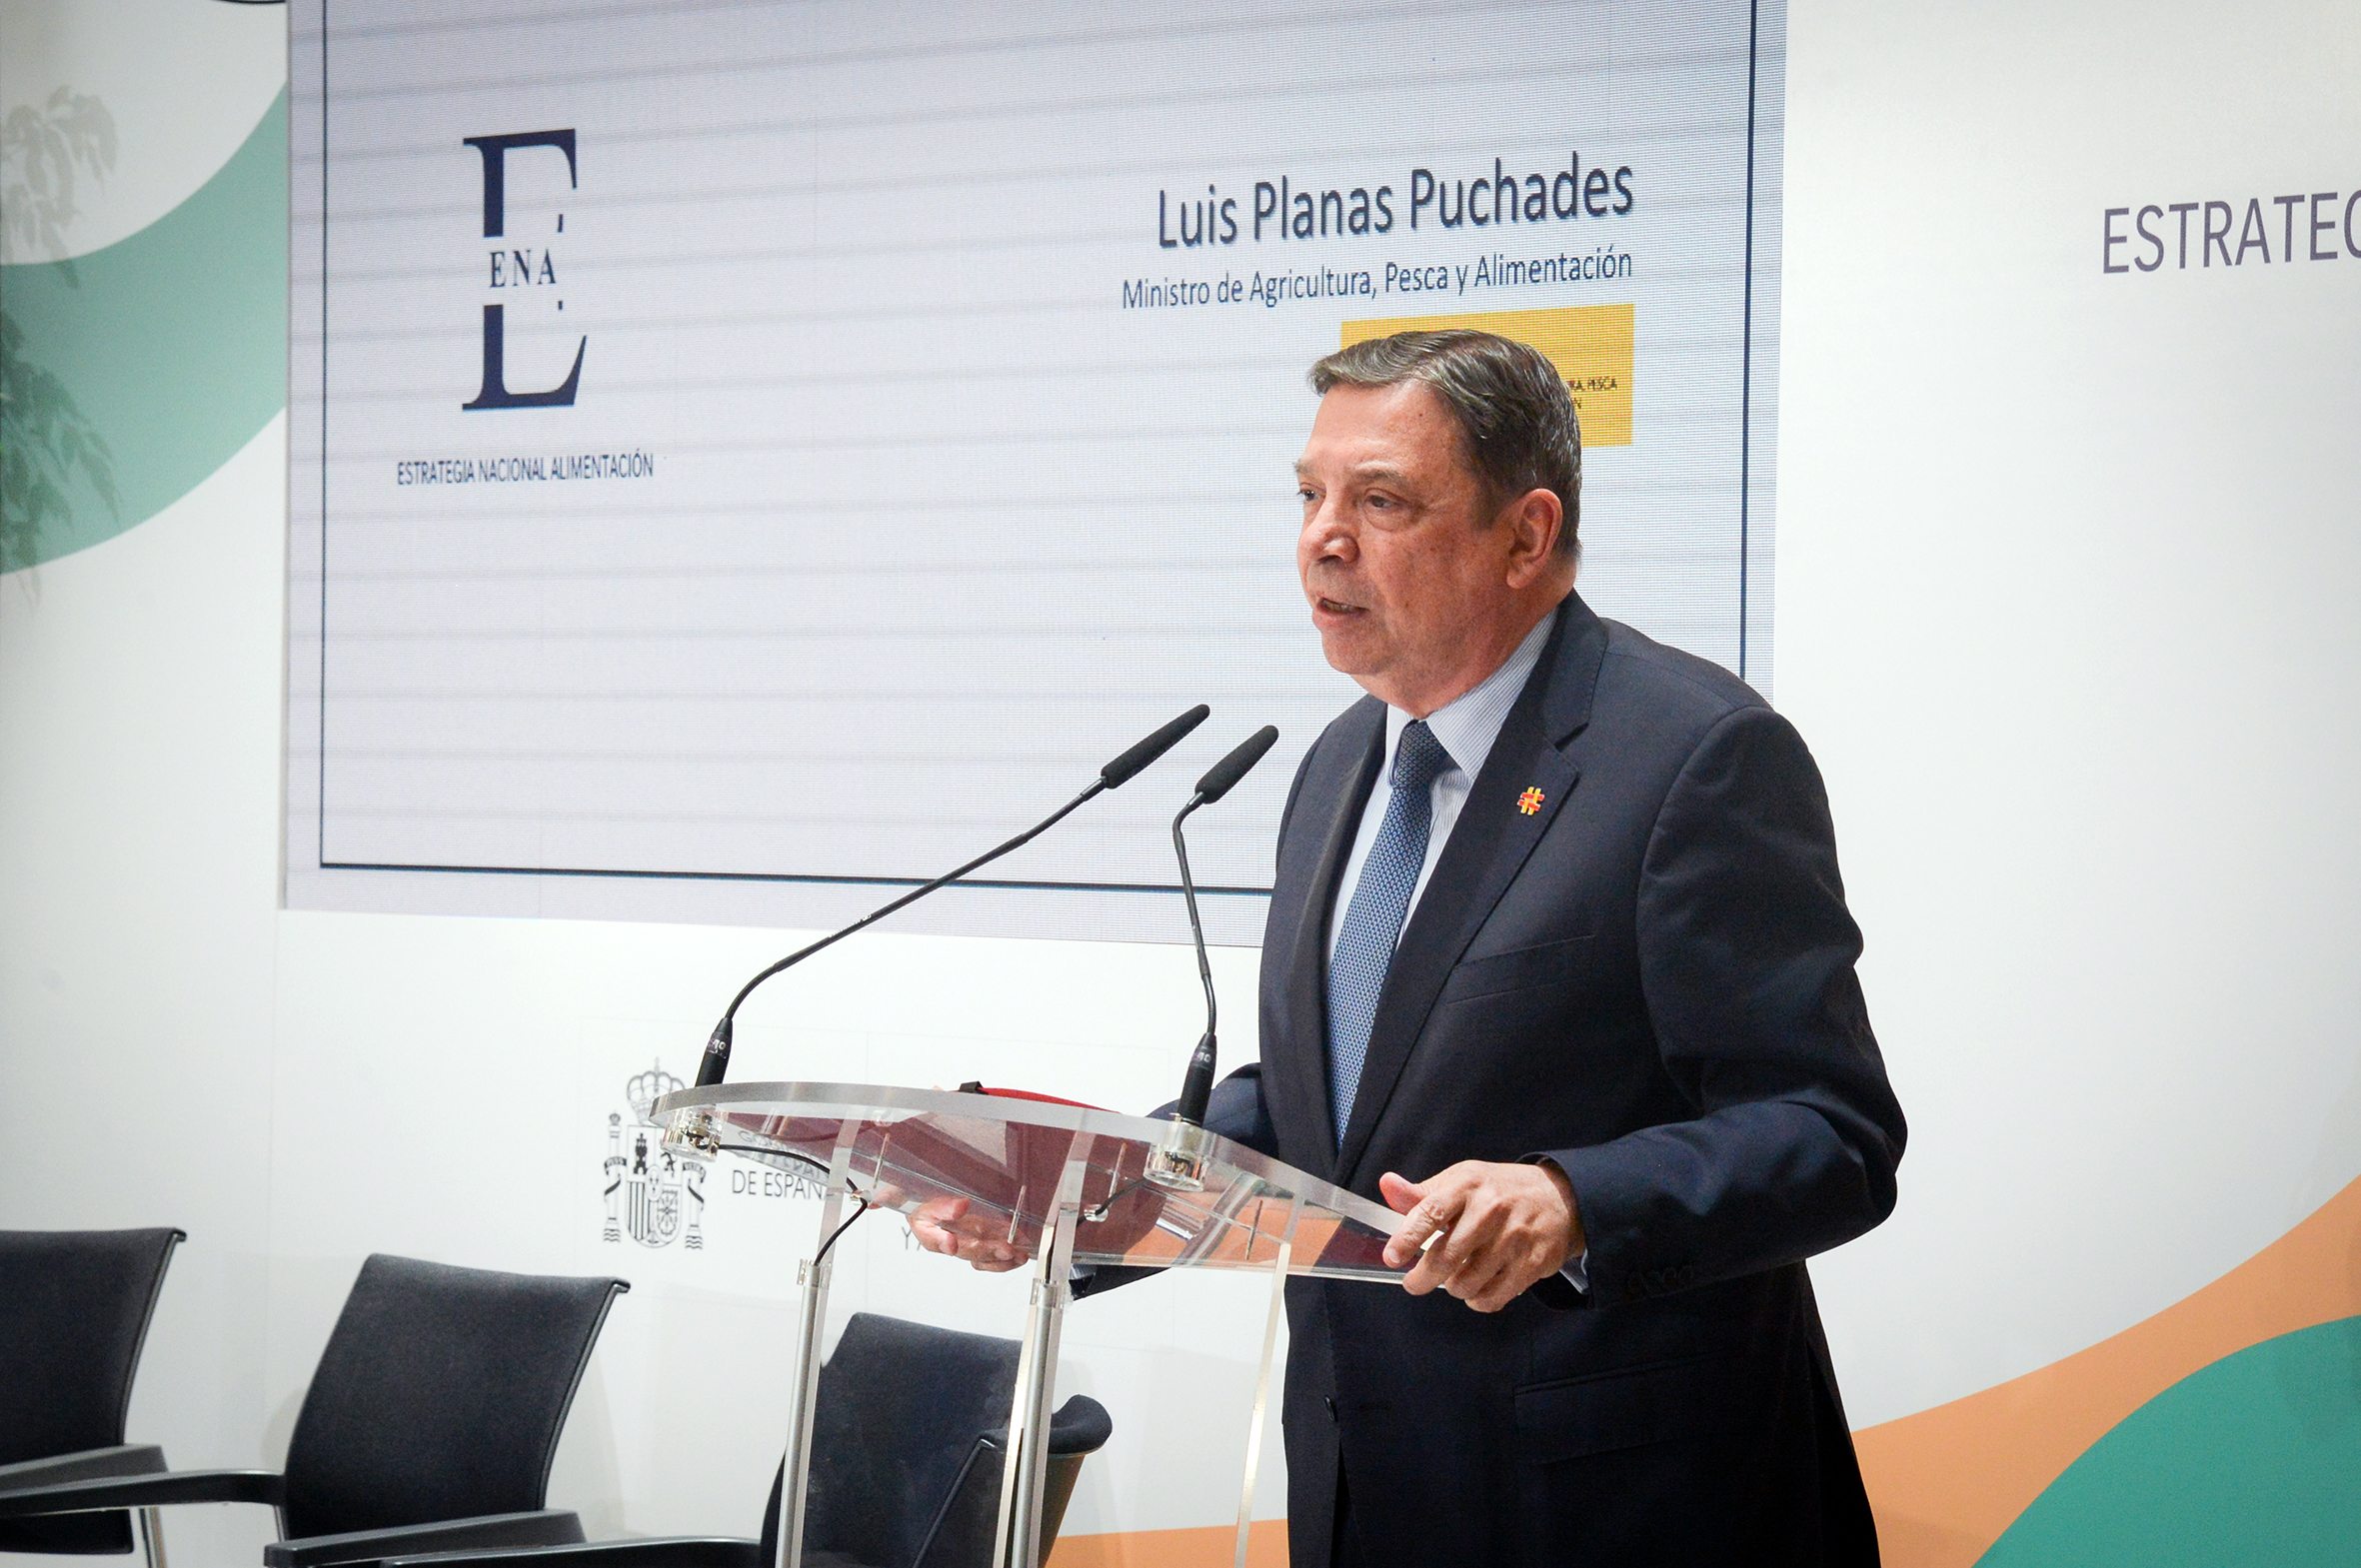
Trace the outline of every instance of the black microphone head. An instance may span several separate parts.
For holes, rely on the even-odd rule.
[[[1100,778],[1104,786],[1110,789],[1119,787],[1157,761],[1209,717],[1209,707],[1199,704],[1167,724],[1103,767]]]
[[[1265,726],[1215,764],[1198,782],[1195,792],[1202,802],[1208,804],[1219,800],[1269,752],[1279,737],[1275,727]]]

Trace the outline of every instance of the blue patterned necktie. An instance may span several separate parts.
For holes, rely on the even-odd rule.
[[[1453,762],[1423,721],[1412,721],[1401,732],[1389,781],[1390,798],[1338,931],[1329,966],[1327,1008],[1331,1115],[1340,1148],[1366,1057],[1378,1004],[1410,900],[1427,853],[1431,810],[1431,784]]]

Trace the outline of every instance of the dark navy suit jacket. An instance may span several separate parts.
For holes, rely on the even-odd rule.
[[[1338,878],[1382,757],[1383,707],[1366,698],[1333,722],[1304,758],[1283,816],[1261,969],[1260,1062],[1221,1084],[1218,1123],[1291,1163],[1374,1199],[1384,1170],[1420,1180],[1459,1160],[1553,1159],[1570,1178],[1588,1241],[1586,1297],[1553,1275],[1497,1315],[1360,1281],[1292,1281],[1285,1415],[1294,1568],[1325,1568],[1340,1474],[1363,1563],[1454,1565],[1875,1563],[1876,1540],[1802,1259],[1873,1227],[1891,1210],[1904,1131],[1853,973],[1861,938],[1844,905],[1823,784],[1797,733],[1725,671],[1596,617],[1573,596],[1481,771],[1396,951],[1341,1148],[1327,1114],[1324,935]]]

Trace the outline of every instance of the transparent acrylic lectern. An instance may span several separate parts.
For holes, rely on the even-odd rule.
[[[933,1200],[966,1198],[969,1217],[1033,1258],[1034,1277],[1006,1451],[994,1560],[997,1568],[1038,1568],[1049,1426],[1062,1321],[1076,1264],[1265,1271],[1272,1283],[1237,1519],[1235,1562],[1243,1566],[1284,1278],[1291,1274],[1393,1281],[1401,1276],[1381,1255],[1400,1218],[1379,1205],[1202,1129],[1030,1096],[829,1083],[750,1083],[680,1091],[655,1101],[654,1113],[668,1121],[667,1140],[800,1170],[826,1183],[815,1257],[800,1270],[797,1370],[781,1512],[779,1568],[801,1568],[823,1329],[832,1260],[823,1244],[847,1220],[847,1200],[910,1214]]]

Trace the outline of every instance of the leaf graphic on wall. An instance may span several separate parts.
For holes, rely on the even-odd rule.
[[[66,484],[77,472],[113,511],[119,511],[112,474],[112,453],[55,375],[23,358],[19,326],[0,308],[0,571],[14,571],[38,561],[35,550],[43,523],[69,518]]]
[[[76,473],[118,517],[112,452],[56,375],[25,357],[23,332],[0,302],[0,572],[32,566],[43,524],[72,517],[67,484]],[[100,100],[60,86],[41,109],[19,104],[0,121],[0,260],[18,263],[38,253],[56,264],[62,281],[78,286],[74,265],[65,255],[65,234],[78,213],[75,190],[78,174],[102,181],[117,159],[114,119]]]
[[[18,104],[0,122],[0,262],[33,260],[36,253],[54,261],[65,262],[65,232],[79,212],[74,199],[78,171],[102,182],[115,163],[117,147],[115,122],[101,99],[61,86],[52,93],[43,109]]]

